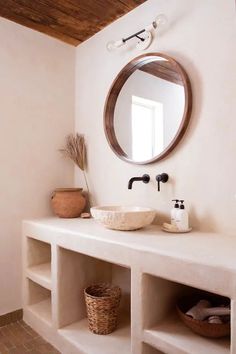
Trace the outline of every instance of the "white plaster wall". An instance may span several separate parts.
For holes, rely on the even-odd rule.
[[[27,218],[51,214],[49,205],[51,192],[55,187],[70,186],[73,182],[73,165],[62,158],[58,151],[64,142],[65,135],[74,130],[74,48],[34,31],[0,18],[0,161],[0,194],[1,198],[0,209],[0,282],[1,286],[0,307],[0,315],[22,307],[21,300],[21,224],[22,218]]]
[[[236,189],[235,185],[236,177],[235,155],[236,149],[236,107],[235,103],[236,81],[236,29],[235,0],[149,0],[78,47],[76,51],[76,130],[85,134],[88,146],[88,170],[90,187],[93,198],[93,204],[125,204],[144,205],[157,208],[158,214],[157,222],[167,220],[172,197],[184,198],[191,215],[191,221],[194,227],[201,230],[208,230],[236,235]],[[106,52],[106,42],[129,35],[147,25],[158,13],[165,13],[169,19],[168,27],[157,36],[149,51],[158,51],[170,55],[182,64],[188,73],[192,84],[194,105],[190,127],[181,143],[164,161],[145,166],[135,166],[119,160],[111,150],[106,141],[103,129],[103,111],[105,99],[112,81],[125,64],[140,53],[135,49],[130,49],[131,44],[112,53]],[[149,173],[153,181],[147,185],[136,183],[131,191],[126,188],[130,177]],[[160,194],[156,190],[155,175],[166,171],[171,177],[169,182],[163,186]],[[80,171],[76,170],[76,185],[82,185],[83,181]]]

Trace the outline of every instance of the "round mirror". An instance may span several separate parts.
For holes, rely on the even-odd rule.
[[[106,100],[104,115],[104,128],[107,139],[113,151],[122,159],[131,163],[138,164],[147,164],[164,158],[177,144],[185,133],[190,117],[192,104],[190,83],[187,75],[181,66],[172,57],[158,53],[151,53],[137,57],[127,64],[118,75],[113,83]]]

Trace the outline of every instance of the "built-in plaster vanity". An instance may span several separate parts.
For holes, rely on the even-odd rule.
[[[160,353],[177,354],[236,354],[236,309],[235,305],[236,293],[236,260],[235,255],[236,239],[222,235],[193,232],[189,234],[166,234],[157,226],[152,226],[136,231],[129,232],[108,230],[98,224],[94,220],[50,218],[23,222],[24,293],[24,320],[64,354],[156,354]],[[175,311],[175,301],[181,295],[190,292],[192,287],[205,290],[229,297],[231,301],[231,339],[212,340],[201,337],[188,330],[179,320]],[[123,293],[118,330],[109,335],[101,336],[90,333],[87,326],[83,289],[90,284],[102,281],[109,281],[121,286]]]

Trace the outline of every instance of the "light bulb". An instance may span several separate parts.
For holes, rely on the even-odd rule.
[[[124,45],[125,43],[122,38],[121,40],[115,41],[109,41],[106,46],[107,50],[111,52],[112,51]]]
[[[160,26],[161,26],[165,25],[168,21],[167,17],[165,16],[167,15],[161,14],[157,16],[153,22],[153,27],[156,28]]]
[[[107,50],[110,52],[116,49],[115,42],[116,41],[109,41],[106,46]]]

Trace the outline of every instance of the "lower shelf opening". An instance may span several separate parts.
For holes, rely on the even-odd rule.
[[[52,323],[51,299],[51,292],[47,289],[41,286],[29,279],[28,280],[28,302],[27,309],[33,313],[49,325],[53,324]]]
[[[81,351],[96,354],[116,354],[119,352],[126,354],[131,354],[130,327],[130,290],[131,276],[130,269],[72,251],[61,248],[59,250],[59,266],[58,280],[59,286],[59,333],[63,336]],[[117,329],[109,335],[97,335],[92,333],[88,328],[88,323],[84,295],[84,290],[86,287],[101,282],[105,282],[120,286],[122,292],[122,296],[119,310],[118,323]]]
[[[207,353],[214,352],[214,354],[230,354],[230,338],[227,337],[214,339],[212,338],[207,338],[193,332],[181,321],[177,313],[176,306],[178,299],[184,296],[187,296],[201,292],[204,299],[204,294],[201,290],[193,288],[167,280],[146,274],[143,276],[143,280],[144,302],[143,300],[144,327],[143,338],[145,342],[166,353],[173,352],[178,349],[181,352],[187,352],[192,354]]]

